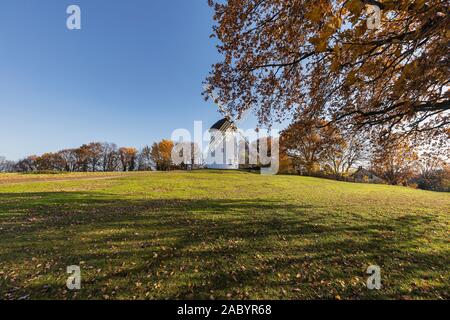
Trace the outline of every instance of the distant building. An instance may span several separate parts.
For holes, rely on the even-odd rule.
[[[370,170],[368,170],[362,167],[359,167],[358,169],[352,176],[355,182],[377,183],[381,183],[385,181],[384,180],[377,176]]]

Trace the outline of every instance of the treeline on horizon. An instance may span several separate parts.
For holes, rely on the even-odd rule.
[[[56,152],[45,153],[39,156],[35,155],[28,156],[18,161],[8,161],[4,157],[0,157],[0,172],[40,173],[41,172],[94,172],[135,171],[168,170],[176,168],[171,161],[171,153],[174,146],[173,142],[169,140],[163,140],[150,146],[146,146],[139,150],[133,147],[118,147],[115,143],[101,142],[93,142],[83,145],[78,148],[66,149]],[[181,170],[182,165],[178,166]]]

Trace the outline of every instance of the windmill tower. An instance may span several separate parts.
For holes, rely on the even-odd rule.
[[[218,121],[209,129],[210,137],[208,152],[205,158],[206,162],[206,167],[212,169],[231,170],[235,170],[239,169],[239,164],[242,162],[240,158],[245,155],[245,150],[243,155],[241,151],[242,141],[247,149],[248,144],[248,140],[242,135],[237,126],[235,121],[232,120],[230,116],[228,116]],[[224,111],[218,99],[212,99],[218,102],[218,108],[223,114]]]
[[[211,169],[234,170],[239,169],[239,144],[237,131],[230,121],[226,118],[225,118],[218,121],[209,129],[210,137],[208,152],[206,159],[206,166]]]

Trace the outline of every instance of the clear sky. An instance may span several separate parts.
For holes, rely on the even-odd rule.
[[[44,153],[77,146],[92,141],[103,141],[114,142],[121,146],[141,147],[163,138],[169,138],[174,129],[181,128],[192,130],[194,120],[203,120],[206,127],[220,118],[215,105],[203,101],[201,94],[203,82],[212,65],[220,58],[215,48],[215,43],[209,37],[212,32],[212,11],[205,0],[43,0],[36,1],[16,0],[1,0],[0,9],[0,154],[12,160],[16,160],[27,155]],[[66,8],[72,4],[80,5],[81,10],[82,30],[68,30],[66,26]]]

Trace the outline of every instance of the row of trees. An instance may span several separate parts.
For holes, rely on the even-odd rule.
[[[173,142],[169,140],[162,140],[161,142],[155,143],[151,146],[146,146],[139,151],[135,148],[131,147],[119,147],[113,143],[106,143],[94,142],[85,144],[78,148],[61,150],[55,153],[46,153],[39,156],[33,155],[16,162],[11,161],[7,161],[4,157],[0,157],[0,172],[41,172],[45,171],[64,172],[100,172],[123,171],[143,171],[155,169],[160,170],[170,170],[173,166],[171,159],[171,153],[174,146]]]
[[[138,152],[135,148],[129,148],[125,147],[119,148],[113,143],[107,143],[93,142],[74,149],[65,149],[55,153],[46,153],[40,156],[33,155],[25,158],[17,162],[15,166],[16,171],[22,172],[45,171],[87,172],[105,171],[130,171],[135,170],[137,164]]]

